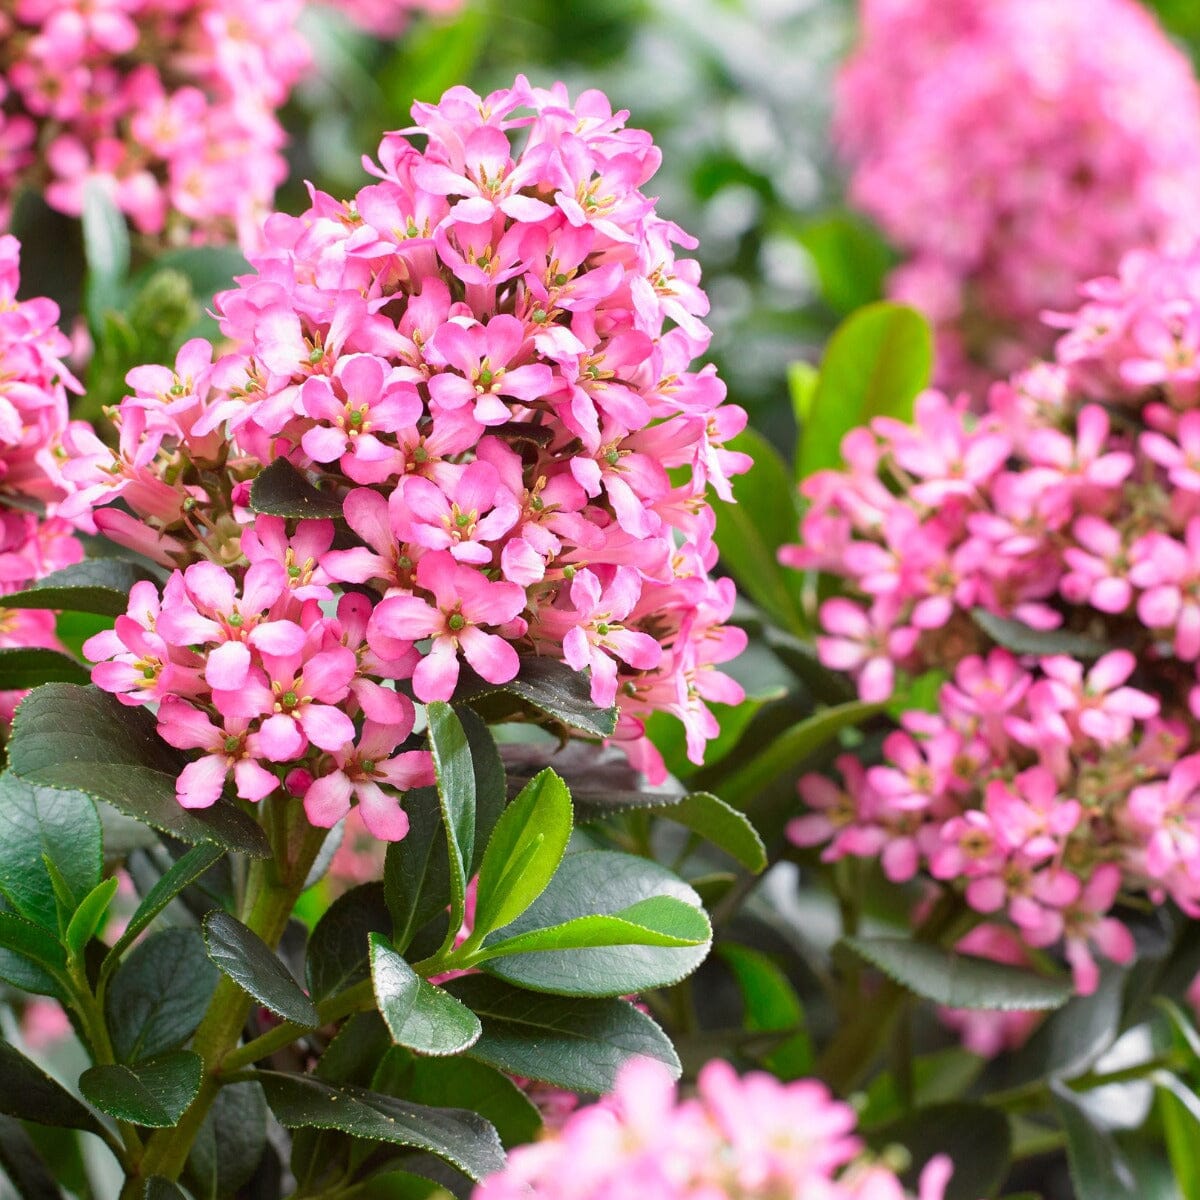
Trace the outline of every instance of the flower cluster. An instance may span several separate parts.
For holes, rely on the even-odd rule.
[[[610,1098],[572,1114],[557,1135],[513,1151],[504,1170],[485,1181],[474,1193],[475,1200],[605,1200],[610,1197],[652,1196],[659,1200],[732,1197],[755,1200],[777,1197],[820,1197],[824,1200],[904,1200],[906,1194],[892,1168],[867,1158],[853,1132],[857,1121],[853,1109],[834,1099],[823,1085],[812,1080],[785,1084],[761,1072],[739,1077],[727,1062],[713,1060],[700,1072],[696,1098],[679,1100],[665,1067],[650,1060],[636,1060],[624,1068]],[[940,1200],[951,1172],[950,1160],[938,1155],[921,1172],[920,1200]]]
[[[0,648],[35,647],[59,648],[53,612],[3,608],[2,597],[59,568],[77,561],[83,554],[69,523],[54,514],[67,488],[60,470],[61,443],[67,428],[67,389],[79,387],[62,361],[71,344],[58,327],[58,307],[46,298],[18,301],[19,245],[15,237],[0,237]],[[9,722],[19,694],[0,691],[0,725]]]
[[[346,18],[362,29],[381,39],[395,39],[406,29],[411,15],[418,11],[440,16],[452,14],[462,8],[463,0],[324,0],[327,4],[344,14]]]
[[[735,599],[730,582],[709,576],[717,555],[707,488],[728,499],[729,477],[749,464],[723,444],[746,424],[711,368],[689,369],[708,343],[697,265],[672,249],[692,242],[639,189],[659,165],[654,144],[595,92],[571,105],[564,88],[536,89],[525,80],[485,98],[455,87],[438,104],[414,106],[415,128],[384,138],[375,182],[346,204],[318,192],[302,217],[272,216],[252,275],[216,299],[223,331],[239,348],[214,363],[207,342],[185,344],[174,366],[131,371],[115,450],[82,429],[70,441],[71,515],[176,569],[163,597],[141,594],[113,635],[93,642],[99,684],[141,701],[157,700],[164,736],[182,745],[237,744],[228,763],[290,764],[313,747],[337,755],[352,726],[345,712],[375,720],[359,684],[404,680],[422,703],[452,697],[464,662],[492,685],[513,680],[523,654],[552,656],[589,675],[593,703],[621,708],[616,738],[652,777],[664,771],[641,718],[663,709],[683,720],[694,762],[716,727],[705,701],[737,702],[742,691],[717,668],[744,646],[744,633],[725,624]],[[343,513],[337,545],[332,521],[303,522],[295,532],[250,511],[252,483],[268,463]],[[243,765],[237,779],[248,799],[268,788],[267,776]],[[205,791],[180,790],[186,804],[213,797],[220,760],[206,766]],[[359,756],[381,763],[396,742]],[[343,591],[336,620],[320,606]]]
[[[883,700],[907,677],[933,671],[943,678],[935,712],[910,711],[883,745],[885,764],[869,768],[843,759],[844,788],[811,776],[801,786],[812,812],[793,823],[792,836],[803,844],[827,843],[826,855],[879,854],[892,879],[908,879],[920,868],[963,887],[968,903],[981,914],[1004,913],[1029,946],[1065,941],[1081,991],[1096,983],[1089,943],[1121,962],[1133,953],[1129,932],[1108,914],[1122,889],[1172,899],[1191,915],[1200,914],[1200,756],[1200,583],[1200,391],[1195,359],[1200,318],[1200,252],[1171,256],[1131,255],[1118,278],[1090,283],[1080,312],[1056,319],[1068,328],[1053,363],[1040,364],[993,388],[979,417],[934,391],[920,397],[913,426],[882,418],[844,440],[845,472],[822,472],[808,481],[802,545],[782,552],[791,564],[844,577],[851,593],[823,603],[818,651],[826,665],[855,672],[864,699]]]
[[[81,212],[89,180],[103,187],[140,232],[172,239],[236,237],[249,246],[287,169],[280,152],[285,137],[276,115],[308,61],[308,46],[295,28],[303,0],[263,0],[250,6],[229,0],[111,0],[100,5],[77,0],[17,0],[0,17],[0,208],[7,209],[17,188],[31,182],[43,189],[49,205],[73,216]]]
[[[1017,0],[863,0],[861,43],[840,77],[834,134],[852,171],[850,199],[880,224],[907,259],[890,280],[890,293],[926,311],[939,329],[940,381],[957,386],[1023,366],[1029,353],[1050,348],[1038,316],[1043,309],[1069,304],[1077,286],[1137,246],[1167,245],[1198,232],[1193,198],[1200,186],[1200,94],[1189,63],[1136,0],[1100,0],[1087,4],[1040,4]]]

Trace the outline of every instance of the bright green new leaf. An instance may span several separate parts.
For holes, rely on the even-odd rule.
[[[102,881],[83,899],[71,917],[66,929],[64,941],[69,954],[76,959],[81,957],[87,945],[98,930],[117,891],[119,881],[115,876]]]

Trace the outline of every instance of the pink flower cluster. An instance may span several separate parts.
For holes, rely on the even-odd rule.
[[[79,387],[62,361],[71,344],[58,327],[59,308],[49,299],[16,300],[19,283],[19,245],[15,237],[0,237],[0,648],[33,647],[60,648],[55,632],[55,615],[47,611],[4,609],[2,598],[50,572],[79,560],[83,552],[68,522],[54,514],[67,489],[60,467],[63,437],[67,428],[67,389]],[[0,692],[0,724],[10,721],[19,693]]]
[[[1043,3],[1027,0],[863,0],[861,41],[839,80],[834,136],[851,170],[850,200],[879,223],[906,258],[889,283],[890,294],[927,312],[939,331],[940,382],[954,386],[987,381],[987,371],[1013,371],[1050,345],[1038,321],[1041,310],[1070,303],[1077,286],[1137,246],[1166,246],[1198,232],[1194,197],[1200,189],[1200,94],[1190,64],[1137,0],[1097,0],[1093,3]]]
[[[294,28],[303,0],[260,0],[252,5],[225,0],[16,0],[0,18],[0,208],[7,210],[18,187],[30,183],[43,189],[49,205],[73,216],[81,213],[86,184],[94,180],[108,192],[139,232],[179,240],[237,237],[250,246],[287,169],[280,152],[285,137],[275,114],[308,62],[308,46]]]
[[[746,635],[725,624],[735,599],[730,581],[709,576],[717,555],[706,487],[729,499],[729,477],[750,464],[723,444],[746,424],[711,368],[690,369],[709,341],[696,262],[675,257],[673,246],[693,244],[640,190],[659,165],[653,142],[593,91],[571,105],[561,85],[542,91],[524,80],[485,99],[455,87],[437,105],[416,105],[414,128],[384,138],[376,181],[346,204],[318,192],[302,217],[272,216],[254,274],[216,300],[224,332],[239,348],[214,364],[207,342],[185,344],[174,366],[131,371],[115,451],[83,429],[71,438],[69,513],[168,566],[186,568],[158,599],[140,594],[123,624],[88,649],[119,664],[97,667],[100,686],[162,705],[158,716],[167,739],[237,739],[236,762],[290,764],[311,745],[336,756],[351,730],[346,711],[377,721],[355,681],[406,681],[422,703],[452,697],[464,662],[493,685],[514,679],[521,653],[552,656],[589,675],[593,703],[621,708],[616,738],[652,777],[664,774],[641,719],[657,709],[673,713],[686,725],[690,755],[698,762],[717,727],[705,701],[738,702],[742,690],[717,668],[741,650]],[[250,485],[266,464],[283,459],[342,507],[345,525],[336,546],[332,522],[305,522],[293,533],[248,511]],[[239,784],[250,799],[268,787],[266,774],[243,765]],[[219,763],[211,763],[204,791],[180,791],[186,803],[212,799]],[[213,730],[172,731],[202,709]],[[336,621],[318,606],[344,590]]]
[[[1118,278],[1089,283],[1081,311],[1057,321],[1070,329],[1058,344],[1058,362],[1038,365],[993,388],[981,416],[933,391],[919,398],[913,426],[881,418],[844,439],[845,471],[820,473],[806,482],[802,545],[781,553],[792,565],[831,572],[847,581],[849,594],[823,603],[818,651],[825,665],[854,672],[863,699],[884,700],[904,677],[936,670],[943,678],[935,712],[909,712],[884,744],[885,764],[868,768],[842,759],[843,788],[814,776],[801,783],[812,813],[794,822],[791,835],[803,844],[827,843],[826,855],[878,854],[892,879],[910,878],[919,868],[960,887],[978,913],[1004,913],[1028,945],[1045,947],[1064,937],[1081,991],[1095,985],[1089,943],[1121,962],[1133,953],[1129,933],[1107,914],[1123,888],[1173,900],[1191,915],[1200,915],[1200,757],[1196,723],[1200,718],[1200,388],[1194,359],[1200,322],[1199,251],[1177,256],[1131,255]]]
[[[695,1098],[679,1099],[665,1067],[650,1060],[636,1060],[623,1068],[611,1097],[571,1115],[557,1134],[513,1151],[504,1170],[485,1181],[474,1193],[475,1200],[606,1200],[617,1197],[652,1197],[656,1200],[772,1200],[783,1197],[829,1200],[904,1200],[906,1194],[893,1169],[868,1158],[854,1132],[856,1117],[852,1108],[834,1099],[824,1085],[812,1080],[785,1084],[762,1072],[739,1077],[728,1063],[715,1059],[701,1070]],[[941,1155],[930,1160],[921,1173],[920,1200],[940,1200],[951,1173],[950,1160]]]

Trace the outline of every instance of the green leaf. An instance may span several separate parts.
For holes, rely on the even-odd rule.
[[[447,982],[446,989],[474,1011],[481,1021],[483,1034],[467,1054],[506,1073],[544,1081],[567,1090],[604,1094],[612,1090],[620,1067],[632,1057],[648,1057],[665,1064],[676,1078],[680,1073],[679,1061],[669,1039],[652,1019],[621,999],[569,999],[531,992],[483,975],[470,975]]]
[[[407,837],[387,846],[384,873],[384,891],[394,927],[393,942],[401,952],[405,951],[418,931],[449,907],[451,899],[451,868],[440,804],[436,788],[423,788],[408,792],[404,803],[411,823]]]
[[[808,221],[799,232],[799,240],[812,259],[818,278],[822,298],[836,313],[845,314],[878,300],[883,294],[885,277],[894,264],[896,256],[887,243],[875,228],[856,214],[842,210],[833,210]]]
[[[70,656],[54,650],[40,647],[0,647],[0,690],[25,690],[47,682],[62,682],[85,684],[91,679],[89,670]]]
[[[82,791],[165,833],[188,843],[211,842],[257,857],[270,857],[270,847],[262,830],[253,819],[232,803],[220,801],[210,809],[188,810],[181,807],[176,797],[176,780],[189,759],[157,736],[155,717],[143,708],[130,708],[99,688],[50,683],[32,692],[19,707],[8,747],[11,772],[31,782],[56,788]]]
[[[607,947],[634,946],[674,947],[704,945],[711,939],[711,928],[703,910],[669,896],[654,896],[613,914],[584,916],[547,928],[534,929],[510,938],[501,937],[487,943],[483,951],[489,960],[516,954]]]
[[[131,255],[129,234],[125,219],[108,190],[100,181],[93,179],[84,184],[82,210],[81,214],[84,252],[87,265],[85,293],[89,322],[93,329],[98,328],[107,309],[120,306],[128,275]]]
[[[508,802],[507,777],[499,749],[488,726],[474,710],[464,705],[454,709],[467,736],[476,784],[476,810],[474,851],[468,874],[470,878],[478,873],[486,847]]]
[[[201,936],[195,929],[166,929],[150,935],[131,952],[113,975],[106,993],[106,1016],[117,1059],[131,1063],[178,1047],[195,1031],[207,1008],[220,972],[208,959]]]
[[[203,1067],[201,1057],[189,1051],[177,1051],[140,1062],[132,1067],[121,1065],[98,1065],[84,1072],[79,1081],[81,1092],[94,1106],[112,1117],[146,1127],[166,1128],[175,1126],[199,1091]]]
[[[63,1127],[99,1133],[100,1127],[95,1117],[79,1100],[6,1041],[0,1040],[0,1114],[45,1125]]]
[[[765,954],[749,947],[727,942],[719,947],[718,954],[730,969],[738,985],[744,1008],[743,1025],[746,1030],[767,1032],[793,1030],[799,1031],[763,1056],[763,1064],[782,1080],[795,1080],[811,1072],[813,1061],[812,1049],[805,1023],[805,1014],[800,1000],[784,972]]]
[[[879,714],[884,706],[857,700],[821,710],[787,730],[775,739],[760,753],[725,777],[720,784],[720,792],[724,799],[735,807],[743,807],[761,793],[766,786],[779,777],[795,771],[811,756],[837,737],[842,730],[856,726]]]
[[[369,934],[390,934],[392,925],[384,898],[384,885],[370,882],[352,889],[336,899],[318,921],[308,942],[306,953],[306,977],[310,994],[317,1004],[370,976]],[[389,845],[404,845],[407,840]]]
[[[755,873],[763,871],[768,864],[766,849],[756,829],[745,815],[710,793],[696,792],[685,796],[677,802],[658,810],[658,814],[693,831],[727,853],[748,870]]]
[[[858,310],[839,326],[827,345],[820,368],[820,376],[806,427],[802,429],[796,476],[802,480],[820,470],[840,466],[843,435],[881,415],[911,421],[915,396],[928,384],[933,360],[932,334],[926,320],[914,309],[888,302],[879,302]]]
[[[293,519],[343,519],[342,500],[335,496],[319,491],[305,476],[285,458],[277,458],[257,475],[251,487],[250,504],[255,512]]]
[[[187,1194],[175,1183],[160,1176],[153,1176],[147,1179],[143,1195],[143,1200],[188,1200]]]
[[[56,936],[41,926],[10,912],[0,912],[0,946],[45,969],[53,976],[62,973],[66,966],[65,953]]]
[[[1076,1195],[1091,1200],[1137,1200],[1143,1194],[1138,1187],[1132,1169],[1111,1136],[1093,1123],[1079,1096],[1057,1080],[1050,1080],[1055,1108],[1067,1139],[1067,1158]]]
[[[314,1028],[321,1022],[315,1004],[294,979],[282,960],[256,933],[224,911],[216,910],[208,914],[203,920],[203,936],[209,959],[228,977],[261,1005],[285,1020],[309,1028]]]
[[[798,428],[803,428],[809,421],[819,379],[819,372],[816,367],[805,361],[796,361],[789,364],[787,370],[787,379],[789,395]]]
[[[591,703],[589,676],[551,658],[534,655],[522,655],[517,677],[502,685],[488,683],[466,669],[462,671],[455,697],[455,702],[468,701],[487,718],[505,714],[503,707],[494,713],[492,708],[493,698],[514,697],[563,725],[593,737],[610,737],[616,728],[617,708],[600,709]]]
[[[844,937],[840,943],[914,993],[941,1005],[954,1008],[1013,1011],[1054,1009],[1063,1006],[1074,994],[1070,980],[1042,976],[1025,969],[953,952],[940,947],[903,938],[879,937]]]
[[[1084,660],[1098,659],[1112,647],[1097,639],[1063,630],[1037,630],[1020,621],[1000,617],[981,607],[971,609],[971,616],[976,625],[999,645],[1017,655],[1066,655]]]
[[[36,786],[7,772],[0,776],[0,891],[18,912],[52,931],[58,929],[58,907],[43,855],[58,866],[75,902],[87,895],[100,881],[102,862],[102,837],[99,817],[90,797],[78,792]]]
[[[106,975],[114,969],[123,954],[136,939],[167,906],[178,895],[198,879],[224,855],[224,849],[215,843],[207,842],[193,847],[177,860],[143,897],[124,931],[107,954],[103,966]]]
[[[114,876],[100,883],[84,898],[69,921],[65,935],[65,944],[69,955],[80,959],[88,943],[96,933],[118,888],[119,880]]]
[[[670,934],[683,934],[678,945],[621,944],[514,954],[484,965],[487,972],[531,990],[578,996],[616,996],[673,984],[692,972],[707,955],[711,931],[693,945],[686,941],[709,927],[696,893],[669,871],[646,859],[609,851],[590,851],[566,856],[550,885],[522,916],[495,936],[506,940],[536,930],[550,929],[584,917],[634,912],[636,918],[646,912],[668,924]],[[642,902],[660,897],[674,899],[675,905],[640,908]],[[695,911],[688,919],[681,916],[684,905]]]
[[[477,1182],[502,1168],[505,1157],[496,1131],[485,1119],[470,1111],[421,1106],[352,1086],[334,1088],[310,1076],[298,1076],[259,1071],[254,1077],[262,1084],[272,1111],[283,1127],[336,1129],[364,1139],[425,1150],[447,1161]]]
[[[377,1005],[396,1044],[430,1056],[447,1056],[460,1053],[474,1044],[481,1034],[481,1026],[477,1017],[449,993],[419,977],[382,935],[372,933],[370,940],[372,982]]]
[[[564,782],[552,771],[546,768],[527,784],[502,815],[487,846],[479,872],[473,938],[480,938],[518,918],[546,887],[560,864],[573,828],[573,817],[570,797]]]
[[[469,744],[463,727],[453,709],[447,703],[434,701],[427,706],[428,736],[433,758],[439,801],[447,834],[451,891],[450,927],[457,930],[463,921],[468,867],[473,860],[476,810],[475,778]]]
[[[103,558],[87,560],[50,573],[23,590],[5,596],[5,607],[28,609],[51,609],[113,617],[124,615],[127,611],[130,591],[135,583],[144,580],[157,581],[153,575],[135,564],[123,560]]]
[[[799,521],[796,490],[790,471],[774,447],[753,429],[744,430],[729,441],[728,449],[752,456],[755,466],[732,481],[735,504],[717,505],[715,540],[719,548],[722,562],[748,596],[778,624],[795,633],[803,633],[808,627],[800,605],[800,574],[779,564],[778,553],[782,546],[797,542]]]
[[[405,1074],[403,1096],[420,1104],[472,1110],[493,1123],[506,1150],[533,1141],[541,1131],[542,1120],[539,1112],[526,1096],[507,1076],[482,1062],[465,1056],[452,1059],[438,1060],[413,1058]]]
[[[211,1194],[221,1197],[232,1197],[252,1178],[262,1158],[266,1144],[268,1117],[267,1104],[261,1088],[256,1082],[223,1084],[218,1092],[192,1147],[188,1163],[188,1177],[206,1181]]]
[[[62,1193],[50,1173],[46,1164],[29,1135],[19,1122],[6,1116],[0,1116],[0,1166],[11,1181],[20,1200],[62,1200]]]
[[[1182,1200],[1200,1200],[1200,1098],[1177,1077],[1165,1071],[1155,1073],[1152,1077],[1159,1086],[1158,1100],[1166,1145],[1176,1185]]]
[[[892,1144],[900,1144],[910,1153],[911,1164],[902,1179],[914,1192],[921,1169],[937,1154],[947,1154],[955,1166],[945,1193],[946,1200],[977,1200],[982,1196],[994,1196],[1008,1175],[1012,1144],[1009,1122],[1004,1114],[980,1104],[955,1102],[924,1107],[867,1134],[870,1144],[879,1151]]]

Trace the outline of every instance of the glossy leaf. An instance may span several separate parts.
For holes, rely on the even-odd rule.
[[[21,590],[5,595],[5,606],[11,608],[64,610],[69,612],[94,614],[111,618],[125,614],[127,610],[129,593],[136,582],[156,579],[151,573],[136,564],[118,559],[99,558],[87,560],[50,573]]]
[[[370,941],[372,983],[378,1009],[388,1027],[394,1043],[427,1055],[444,1056],[458,1054],[472,1045],[480,1037],[481,1029],[478,1017],[449,993],[421,978],[381,935],[371,934]]]
[[[167,1128],[176,1125],[199,1091],[203,1065],[199,1056],[189,1051],[177,1051],[131,1065],[98,1065],[84,1072],[79,1081],[81,1092],[96,1108],[117,1119],[152,1128]]]
[[[0,1116],[0,1167],[10,1180],[20,1200],[61,1200],[63,1195],[29,1134],[18,1121],[6,1116]]]
[[[296,1076],[261,1071],[254,1076],[263,1086],[269,1105],[280,1123],[289,1129],[312,1128],[340,1130],[359,1138],[421,1149],[437,1155],[477,1181],[501,1169],[505,1158],[496,1130],[485,1120],[471,1111],[421,1106],[352,1086],[334,1088],[310,1076]]]
[[[369,934],[391,934],[391,922],[384,898],[384,886],[378,883],[368,883],[352,889],[333,902],[315,926],[306,948],[306,977],[311,997],[319,1003],[370,976]]]
[[[692,925],[670,925],[669,932],[694,937],[707,919],[693,890],[671,873],[649,860],[609,851],[591,851],[566,856],[551,884],[520,918],[493,936],[496,942],[565,924],[583,916],[619,914],[657,897],[668,897],[676,901],[668,918],[673,921],[681,917],[682,906],[693,908]],[[697,944],[669,945],[624,944],[575,949],[545,950],[508,956],[485,964],[484,970],[510,982],[539,991],[578,996],[617,996],[677,982],[696,968],[708,952],[710,934]]]
[[[433,758],[438,796],[447,835],[451,893],[450,927],[457,929],[463,921],[468,867],[474,856],[476,806],[475,778],[469,744],[461,722],[450,706],[442,702],[433,702],[426,707],[429,743]]]
[[[18,912],[50,930],[59,929],[58,906],[43,855],[56,864],[76,904],[100,882],[102,863],[102,836],[100,819],[91,798],[81,792],[39,787],[8,772],[0,775],[0,891]]]
[[[56,936],[41,926],[10,912],[0,912],[0,948],[10,951],[33,963],[38,964],[52,975],[63,972],[66,965],[65,953]]]
[[[384,872],[384,891],[394,927],[393,942],[403,953],[419,930],[449,907],[451,898],[451,868],[440,804],[436,789],[424,788],[408,793],[404,805],[411,823],[406,838],[389,845],[386,852]]]
[[[61,1085],[7,1042],[0,1039],[0,1114],[46,1125],[98,1132],[100,1127],[96,1119],[85,1106]]]
[[[203,1181],[209,1193],[221,1197],[233,1196],[252,1178],[263,1156],[267,1144],[268,1108],[261,1087],[255,1082],[223,1084],[218,1092],[193,1145],[188,1164],[188,1178]]]
[[[1053,1009],[1063,1006],[1074,994],[1070,980],[1042,976],[1025,969],[953,952],[940,947],[903,938],[881,937],[843,938],[840,943],[898,983],[924,998],[951,1008],[1016,1011]]]
[[[476,785],[476,809],[474,851],[468,874],[470,878],[478,873],[486,847],[508,802],[507,781],[505,767],[493,735],[484,720],[469,706],[464,705],[454,708],[467,737]]]
[[[203,937],[209,959],[228,977],[261,1005],[285,1020],[309,1028],[315,1028],[320,1022],[315,1004],[295,980],[278,955],[253,931],[226,912],[218,910],[208,914],[203,921]]]
[[[179,1047],[194,1032],[206,1010],[220,972],[208,959],[201,936],[195,929],[166,929],[152,934],[132,950],[112,976],[106,995],[106,1017],[118,1060],[132,1063]]]
[[[846,433],[880,415],[906,421],[911,419],[914,399],[928,383],[933,361],[932,333],[924,318],[911,308],[888,302],[879,302],[858,310],[839,326],[826,347],[807,425],[802,432],[796,475],[803,480],[818,470],[837,467],[841,462],[841,442]]]
[[[0,690],[25,690],[47,682],[65,682],[85,685],[91,679],[89,670],[73,658],[58,651],[40,647],[0,647]]]
[[[119,881],[115,876],[101,882],[83,900],[72,916],[67,927],[64,940],[69,954],[77,958],[81,957],[87,944],[97,932],[118,889]]]
[[[1071,1177],[1077,1195],[1092,1200],[1137,1200],[1142,1195],[1129,1164],[1110,1134],[1095,1125],[1077,1095],[1058,1081],[1051,1081],[1054,1106],[1067,1138],[1067,1154]]]
[[[145,894],[122,934],[113,945],[105,960],[105,971],[111,971],[128,948],[176,896],[196,881],[225,854],[224,848],[214,843],[208,842],[193,847],[177,860]]]
[[[292,519],[341,519],[343,515],[342,501],[335,496],[320,491],[294,466],[285,458],[279,457],[272,462],[256,476],[251,488],[250,506],[256,512]]]
[[[483,858],[478,877],[474,932],[479,936],[508,924],[521,915],[546,887],[560,864],[573,829],[573,816],[570,796],[564,783],[553,771],[546,769],[528,783],[504,812],[495,828]]]
[[[781,968],[764,953],[747,946],[727,942],[719,947],[718,954],[731,971],[738,985],[744,1007],[743,1026],[749,1031],[795,1031],[791,1036],[763,1056],[763,1064],[782,1080],[794,1080],[811,1072],[813,1060],[812,1048],[805,1022],[804,1010],[798,995]]]
[[[233,804],[221,800],[210,809],[188,810],[181,807],[176,797],[176,780],[189,759],[157,736],[155,717],[145,709],[125,707],[113,696],[94,687],[50,683],[30,693],[18,710],[8,747],[11,772],[32,783],[81,791],[107,802],[125,814],[187,843],[216,842],[227,848],[266,858],[271,849],[259,824]]]
[[[660,815],[692,831],[727,853],[748,870],[757,873],[765,869],[768,862],[766,850],[762,840],[754,826],[745,815],[710,793],[696,792],[685,796],[677,802],[659,810]]]
[[[779,564],[778,553],[782,546],[798,541],[798,501],[791,473],[775,448],[753,429],[745,429],[727,443],[729,450],[749,454],[755,462],[751,470],[733,479],[732,488],[736,503],[716,505],[716,530],[714,539],[720,550],[721,560],[743,590],[773,621],[794,633],[803,633],[808,626],[800,605],[800,574]]]
[[[483,975],[470,975],[447,982],[445,989],[474,1011],[482,1023],[482,1036],[467,1053],[509,1074],[541,1080],[565,1089],[600,1094],[611,1091],[620,1067],[632,1057],[648,1057],[665,1064],[677,1078],[681,1067],[670,1041],[656,1023],[629,1003],[619,999],[569,999],[531,992]]]

